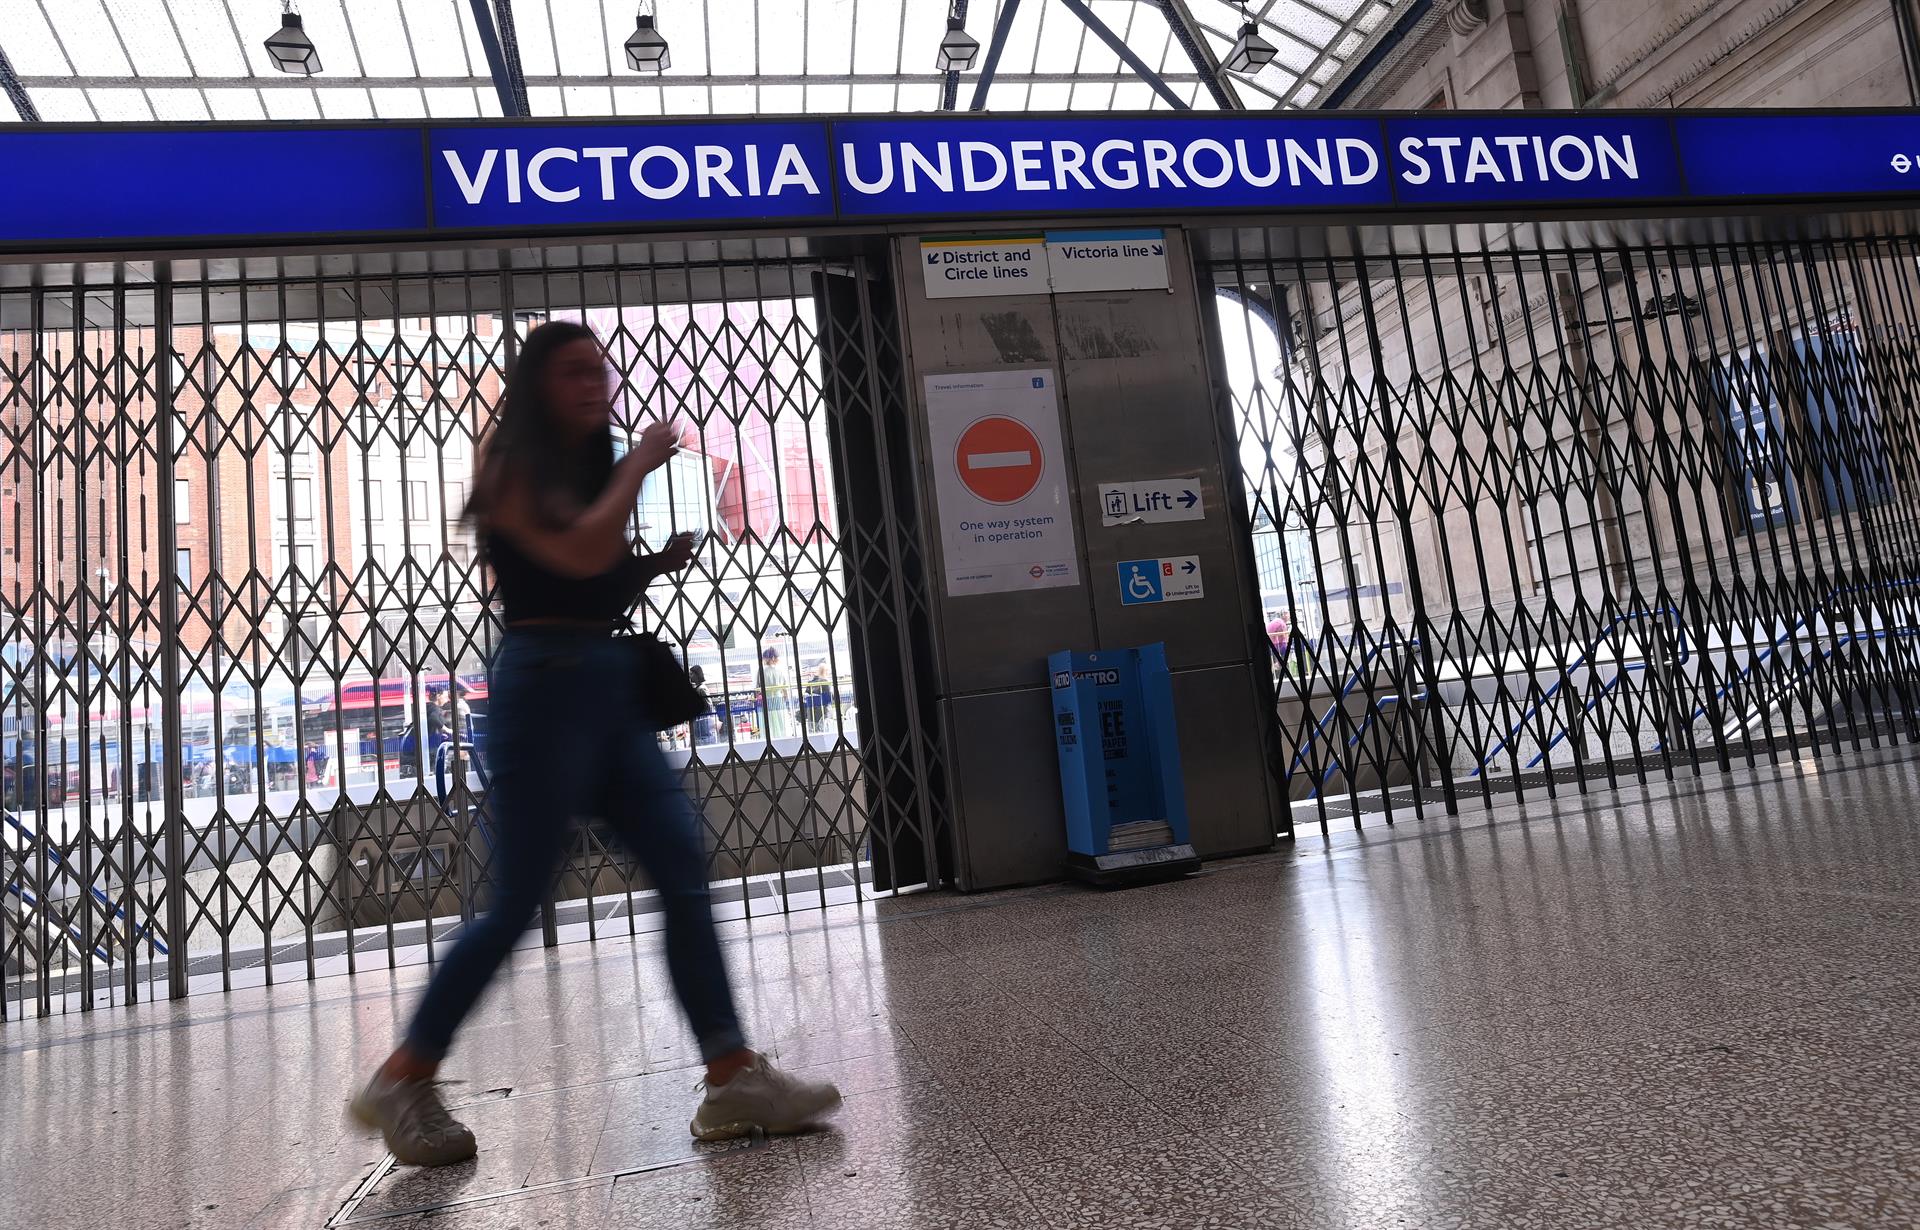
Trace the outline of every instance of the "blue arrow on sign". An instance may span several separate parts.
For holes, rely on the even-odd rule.
[[[1183,564],[1183,571],[1188,574],[1191,574],[1197,570],[1197,564],[1190,560]]]
[[[931,266],[938,263],[938,253],[926,254],[927,264]]]
[[[1190,509],[1194,507],[1199,501],[1199,496],[1191,490],[1185,490],[1180,498],[1183,507]]]
[[[1156,242],[1152,247],[1152,254],[1158,256],[1164,255],[1164,245]]]

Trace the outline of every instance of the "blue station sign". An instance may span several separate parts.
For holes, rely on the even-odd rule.
[[[10,190],[0,195],[0,248],[102,247],[273,239],[418,238],[494,233],[523,235],[930,220],[946,224],[1029,217],[1390,212],[1394,210],[1734,206],[1757,201],[1908,197],[1920,194],[1920,111],[1774,113],[1539,112],[1358,114],[926,115],[877,118],[633,122],[190,126],[8,126],[0,135]]]

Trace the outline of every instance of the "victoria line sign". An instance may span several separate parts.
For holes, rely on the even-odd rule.
[[[0,193],[0,246],[17,248],[254,240],[669,229],[1098,215],[1316,213],[1434,208],[1615,207],[1920,196],[1920,112],[1243,114],[953,116],[656,122],[64,127],[11,127],[0,131],[6,190]]]

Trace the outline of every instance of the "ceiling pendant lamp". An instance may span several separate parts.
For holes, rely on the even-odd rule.
[[[634,72],[664,73],[670,66],[670,51],[667,41],[655,28],[655,21],[650,4],[643,4],[636,15],[636,29],[624,44],[627,62]]]
[[[323,70],[314,44],[304,31],[301,16],[294,11],[292,0],[287,0],[283,10],[282,27],[265,41],[264,46],[275,68],[280,72],[297,75],[312,76]]]
[[[1254,74],[1273,61],[1277,54],[1277,49],[1259,34],[1257,24],[1248,13],[1244,1],[1241,5],[1243,21],[1237,40],[1222,63],[1224,71],[1245,75]]]
[[[964,72],[970,70],[979,50],[979,43],[965,31],[962,19],[950,8],[946,31],[940,42],[936,63],[937,72]]]

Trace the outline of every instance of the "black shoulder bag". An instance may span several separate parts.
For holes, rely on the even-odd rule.
[[[632,651],[639,675],[639,699],[644,713],[660,729],[664,730],[688,724],[708,713],[711,705],[705,691],[693,683],[677,655],[653,633],[637,633],[624,638]]]

